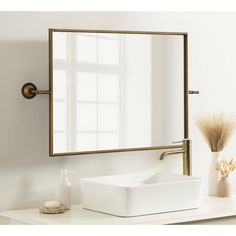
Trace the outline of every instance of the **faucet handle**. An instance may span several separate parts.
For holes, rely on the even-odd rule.
[[[181,140],[183,141],[175,141],[171,143],[175,144],[182,143],[185,141]]]

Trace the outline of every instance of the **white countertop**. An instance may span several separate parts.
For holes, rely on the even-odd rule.
[[[201,207],[197,209],[174,212],[165,213],[134,217],[118,217],[83,209],[81,205],[73,205],[71,209],[62,214],[54,214],[50,215],[46,214],[41,214],[37,208],[31,209],[14,210],[1,212],[0,215],[11,219],[20,222],[27,224],[49,224],[53,225],[58,224],[71,225],[69,224],[80,225],[86,225],[90,224],[93,225],[126,224],[172,224],[203,220],[227,217],[234,216],[236,217],[236,195],[229,198],[204,197],[202,201]]]

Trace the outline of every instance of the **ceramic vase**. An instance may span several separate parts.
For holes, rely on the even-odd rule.
[[[212,157],[209,170],[208,185],[208,195],[211,196],[217,196],[218,193],[217,188],[218,190],[217,184],[218,186],[219,175],[218,171],[216,169],[216,165],[220,160],[221,153],[219,152],[212,152]]]
[[[231,188],[228,178],[224,177],[223,178],[222,176],[218,182],[218,197],[229,197],[231,194]]]

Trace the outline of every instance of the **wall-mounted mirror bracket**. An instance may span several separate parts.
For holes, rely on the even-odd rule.
[[[38,90],[36,86],[32,83],[25,83],[22,87],[21,91],[23,96],[27,99],[31,99],[35,97],[38,94],[49,94],[52,92],[49,90]]]
[[[198,94],[201,93],[197,90],[189,90],[188,93],[190,95]]]

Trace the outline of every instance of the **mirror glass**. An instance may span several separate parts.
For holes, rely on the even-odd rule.
[[[173,141],[183,140],[184,136],[184,90],[183,35],[166,35],[126,33],[67,32],[53,32],[52,37],[52,101],[52,140],[53,154],[64,153],[86,153],[104,150],[109,151],[150,147],[168,145]]]

